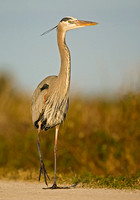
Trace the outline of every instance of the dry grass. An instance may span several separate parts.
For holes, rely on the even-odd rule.
[[[80,98],[71,98],[69,110],[67,117],[64,123],[62,124],[58,142],[58,172],[70,174],[73,173],[79,174],[89,172],[93,175],[125,175],[125,176],[133,174],[135,175],[140,172],[140,94],[129,94],[117,101],[112,100],[96,99],[85,100]],[[12,83],[5,77],[0,77],[0,169],[21,170],[34,170],[39,169],[39,160],[36,142],[36,131],[32,125],[30,107],[30,98],[12,89]],[[47,169],[52,172],[53,168],[53,156],[54,134],[54,129],[42,133],[41,138],[41,148],[45,164]]]

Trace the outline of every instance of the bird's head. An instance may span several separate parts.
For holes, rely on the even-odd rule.
[[[64,30],[65,31],[66,31],[79,28],[87,26],[91,26],[96,25],[99,23],[88,21],[78,20],[78,19],[71,17],[66,17],[62,19],[57,26],[58,30],[60,28]]]
[[[58,25],[51,29],[47,31],[42,34],[43,35],[47,34],[47,33],[56,28],[59,30],[65,31],[65,32],[69,30],[75,29],[87,26],[91,26],[99,24],[97,22],[93,22],[89,21],[79,20],[75,18],[71,17],[66,17],[64,18],[60,21]]]

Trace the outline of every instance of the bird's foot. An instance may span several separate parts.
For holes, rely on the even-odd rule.
[[[43,188],[44,189],[66,189],[75,188],[77,185],[77,183],[71,186],[63,186],[65,187],[61,186],[57,186],[57,184],[55,182],[51,187]]]
[[[40,165],[39,177],[39,181],[40,181],[41,175],[42,173],[44,175],[44,179],[47,186],[48,185],[47,181],[47,177],[50,181],[50,179],[45,168],[45,166],[43,160],[41,160]]]
[[[49,188],[52,189],[58,189],[58,187],[56,183],[55,183]]]

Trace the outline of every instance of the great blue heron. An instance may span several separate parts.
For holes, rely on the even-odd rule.
[[[72,17],[65,17],[60,21],[58,25],[48,31],[44,32],[42,36],[57,27],[57,41],[59,49],[61,60],[61,67],[58,76],[50,76],[44,79],[38,86],[34,92],[32,99],[32,118],[34,125],[38,130],[37,140],[37,144],[40,158],[40,166],[39,181],[42,173],[43,174],[47,186],[47,178],[50,179],[46,171],[43,160],[41,155],[40,146],[40,138],[39,138],[41,130],[47,130],[50,128],[55,127],[55,133],[54,156],[54,182],[51,188],[54,189],[58,188],[56,182],[56,161],[57,147],[57,143],[59,127],[65,118],[68,110],[69,100],[70,75],[71,67],[71,63],[70,52],[67,46],[65,41],[65,37],[66,31],[73,29],[80,28],[86,26],[91,26],[99,23],[88,21],[78,20]]]

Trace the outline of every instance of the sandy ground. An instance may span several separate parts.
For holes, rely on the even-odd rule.
[[[48,190],[42,189],[42,188],[46,187],[44,183],[32,182],[11,181],[0,180],[0,200],[39,200],[37,199],[46,200],[96,200],[140,200],[140,191],[136,190],[135,191],[129,190],[121,190],[101,189],[85,189],[81,188],[67,189]]]

